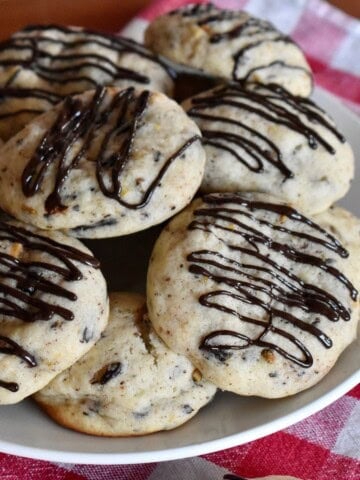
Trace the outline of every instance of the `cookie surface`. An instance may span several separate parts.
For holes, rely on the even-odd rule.
[[[75,97],[69,97],[61,104],[34,120],[0,149],[0,186],[2,193],[0,204],[4,210],[21,220],[44,229],[73,229],[73,235],[91,238],[116,236],[142,230],[165,220],[189,203],[200,185],[205,165],[205,153],[201,143],[199,129],[178,104],[161,93],[108,87],[102,87]]]
[[[0,137],[8,139],[38,114],[48,110],[65,96],[86,91],[100,85],[110,85],[122,87],[134,86],[171,93],[173,88],[173,82],[166,68],[158,58],[143,46],[131,40],[78,27],[66,27],[54,25],[28,26],[15,34],[0,45]]]
[[[343,208],[336,205],[323,212],[313,217],[315,222],[319,224],[340,241],[343,246],[350,252],[351,257],[352,267],[355,272],[354,282],[357,289],[360,291],[360,219],[350,212]]]
[[[288,36],[284,35],[268,22],[252,17],[245,12],[241,11],[222,10],[210,4],[204,5],[191,5],[175,10],[157,18],[150,24],[145,33],[145,44],[155,52],[161,54],[175,62],[200,69],[214,75],[242,82],[252,81],[264,84],[271,83],[276,83],[282,86],[295,95],[309,96],[312,89],[312,74],[303,54],[300,49]]]
[[[108,301],[105,281],[99,268],[99,262],[94,258],[89,250],[77,240],[66,236],[58,232],[52,233],[41,232],[28,226],[0,221],[0,404],[16,403],[42,388],[59,373],[68,367],[89,350],[99,337],[108,320]]]
[[[173,350],[187,355],[204,376],[222,389],[245,395],[255,395],[272,398],[294,394],[315,384],[331,369],[340,354],[355,338],[359,312],[358,293],[355,287],[357,277],[356,262],[333,236],[295,210],[267,196],[258,194],[211,194],[194,202],[165,228],[155,246],[149,268],[147,289],[149,316],[157,332]]]
[[[352,149],[329,116],[312,101],[291,95],[276,85],[261,86],[254,84],[250,84],[245,88],[235,85],[221,86],[192,98],[183,104],[191,119],[195,120],[202,131],[207,158],[204,177],[201,188],[205,192],[226,192],[251,191],[269,193],[303,211],[312,214],[323,211],[348,192],[354,173],[354,161]]]
[[[170,351],[155,333],[146,317],[145,298],[139,294],[112,293],[110,297],[110,318],[109,323],[101,338],[93,348],[74,365],[60,375],[44,389],[36,394],[35,399],[56,421],[75,430],[100,436],[125,436],[138,435],[175,428],[190,419],[203,406],[211,400],[217,388],[208,382],[202,380],[198,373],[187,359]]]

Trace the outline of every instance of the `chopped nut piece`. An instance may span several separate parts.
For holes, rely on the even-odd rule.
[[[10,255],[16,258],[18,258],[20,257],[23,250],[23,245],[20,243],[13,243],[10,248]]]
[[[275,356],[272,350],[267,349],[263,349],[265,350],[262,350],[261,355],[266,361],[266,362],[270,363],[274,363],[275,359]]]
[[[195,369],[192,373],[192,378],[194,382],[198,382],[202,380],[202,376],[201,372],[197,369]]]

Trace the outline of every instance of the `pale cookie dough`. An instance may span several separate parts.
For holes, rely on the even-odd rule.
[[[273,398],[291,395],[314,385],[330,370],[343,350],[355,339],[359,313],[358,293],[356,289],[358,259],[352,257],[334,237],[299,212],[269,196],[258,194],[224,194],[207,195],[195,201],[166,227],[156,243],[149,266],[147,287],[149,316],[157,332],[170,348],[187,356],[206,378],[222,389],[245,395],[254,395]]]
[[[99,267],[99,262],[82,243],[59,232],[49,234],[18,223],[0,221],[0,404],[9,404],[16,403],[42,388],[57,375],[75,362],[90,349],[99,338],[108,321],[108,302],[106,284]]]
[[[161,60],[142,45],[131,40],[117,36],[98,32],[78,27],[68,27],[53,25],[28,26],[16,33],[0,45],[0,138],[8,139],[38,114],[50,109],[66,95],[78,93],[94,88],[98,85],[110,85],[124,87],[132,85],[142,88],[157,90],[170,94],[173,90],[173,82],[168,70]]]
[[[216,387],[210,383],[202,380],[200,374],[184,356],[171,352],[154,332],[146,316],[145,298],[139,294],[114,293],[110,294],[110,318],[109,323],[101,338],[91,350],[69,369],[61,374],[35,396],[36,400],[52,418],[61,424],[78,431],[101,436],[125,436],[140,435],[158,431],[172,429],[184,423],[194,416],[200,408],[210,401],[216,392]]]
[[[131,87],[122,90],[114,87],[102,87],[75,97],[68,97],[64,102],[34,120],[0,149],[0,206],[14,217],[43,229],[73,229],[71,233],[78,237],[97,238],[123,235],[144,229],[168,219],[189,203],[201,183],[205,164],[205,154],[201,141],[199,129],[178,104],[161,93],[135,90]]]
[[[295,95],[309,96],[312,89],[312,75],[311,70],[300,48],[287,36],[278,31],[273,25],[266,21],[252,17],[248,13],[241,11],[222,10],[210,4],[204,5],[190,5],[168,13],[157,18],[150,24],[145,33],[145,44],[151,49],[175,62],[200,69],[210,74],[242,82],[252,81],[264,84],[271,83],[276,83],[282,86]]]
[[[360,219],[350,212],[345,209],[335,205],[324,212],[314,216],[314,221],[320,225],[338,239],[341,243],[350,253],[356,276],[356,288],[360,291]]]
[[[260,86],[256,84],[249,84],[246,88],[236,85],[221,86],[192,98],[184,102],[184,107],[191,118],[196,121],[202,132],[207,158],[204,177],[201,188],[205,192],[226,192],[251,191],[269,193],[311,215],[325,210],[348,191],[354,174],[354,159],[352,149],[329,116],[312,101],[291,95],[276,85]]]

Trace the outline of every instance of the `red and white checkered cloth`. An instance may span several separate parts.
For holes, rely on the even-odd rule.
[[[195,458],[161,463],[109,466],[58,464],[0,454],[0,480],[160,480],[219,480],[228,472],[251,478],[273,474],[296,476],[305,480],[360,480],[360,385],[328,407],[305,420],[287,429],[253,442],[227,450]],[[360,22],[348,16],[321,0],[213,0],[214,4],[225,8],[244,9],[257,16],[270,20],[281,30],[291,36],[303,48],[314,71],[316,83],[340,97],[354,110],[360,113]],[[158,0],[139,15],[126,29],[126,33],[139,38],[148,21],[162,13],[190,2],[186,0]]]

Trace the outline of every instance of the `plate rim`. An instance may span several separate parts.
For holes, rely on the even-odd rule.
[[[161,450],[154,450],[143,452],[119,453],[98,453],[70,452],[25,446],[0,440],[0,450],[5,453],[33,459],[74,464],[109,465],[152,463],[183,459],[227,449],[248,443],[284,429],[318,412],[338,399],[360,383],[360,369],[331,390],[317,399],[284,416],[241,432],[214,440],[180,447]]]
[[[67,451],[57,449],[34,447],[19,444],[12,441],[2,440],[0,435],[0,451],[4,453],[32,459],[59,462],[67,464],[111,465],[151,463],[182,459],[207,454],[241,445],[259,439],[288,427],[316,413],[331,404],[357,385],[360,381],[360,368],[340,383],[316,399],[289,413],[280,417],[240,432],[216,439],[178,447],[173,447],[136,452],[102,453]],[[313,92],[314,95],[336,104],[336,108],[349,117],[351,121],[360,125],[360,118],[343,103],[340,98],[316,85]]]

